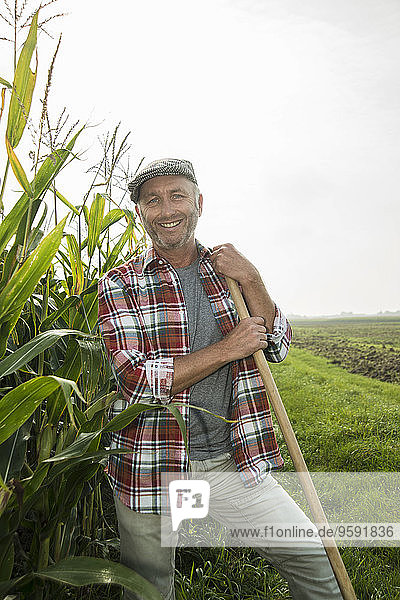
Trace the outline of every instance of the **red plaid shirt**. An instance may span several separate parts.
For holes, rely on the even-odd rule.
[[[178,407],[189,430],[189,388],[171,398],[174,357],[188,354],[190,349],[186,306],[177,273],[169,263],[157,255],[152,247],[140,255],[107,273],[99,282],[99,325],[110,360],[124,399],[114,406],[114,413],[119,412],[129,404],[137,402],[152,403],[184,402],[184,407]],[[132,453],[112,456],[107,469],[115,493],[124,504],[135,511],[160,514],[161,510],[162,472],[188,472],[188,458],[182,435],[176,420],[166,408],[144,411],[127,427],[112,435],[112,448],[130,448]],[[270,469],[282,466],[283,461],[275,438],[267,396],[262,381],[253,359],[249,357],[232,363],[233,393],[231,418],[237,421],[231,425],[232,454],[245,485],[252,486],[262,481]],[[239,321],[224,278],[215,273],[210,258],[210,252],[198,243],[200,277],[211,304],[212,310],[222,334],[226,335]],[[272,335],[267,333],[269,344],[265,353],[268,360],[279,363],[287,355],[291,337],[291,327],[277,307]]]

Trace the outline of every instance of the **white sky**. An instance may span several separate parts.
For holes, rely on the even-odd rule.
[[[257,265],[272,295],[286,313],[329,314],[351,311],[368,313],[400,309],[399,245],[400,69],[400,3],[396,0],[187,0],[130,0],[69,2],[61,0],[53,7],[70,11],[68,16],[54,25],[52,31],[63,30],[63,40],[54,75],[50,107],[57,113],[65,104],[72,118],[103,124],[82,134],[80,149],[91,148],[99,136],[122,120],[121,130],[131,132],[131,165],[135,167],[140,158],[183,157],[193,162],[205,203],[197,234],[202,243],[209,246],[229,241]],[[72,175],[66,177],[61,191],[76,205],[86,188]],[[45,79],[54,42],[39,38],[39,67]],[[9,62],[5,62],[3,41],[0,76],[11,78]]]

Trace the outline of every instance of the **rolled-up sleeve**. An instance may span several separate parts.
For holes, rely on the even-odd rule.
[[[105,345],[111,367],[124,398],[130,403],[142,402],[146,403],[159,402],[168,404],[171,400],[171,391],[173,380],[173,357],[155,358],[145,352],[145,333],[141,324],[139,309],[131,295],[127,293],[117,275],[105,275],[99,282],[99,330]]]
[[[280,362],[284,360],[288,353],[292,336],[292,330],[289,322],[276,304],[275,305],[275,316],[273,326],[273,333],[267,333],[268,346],[264,352],[267,360],[271,362]]]

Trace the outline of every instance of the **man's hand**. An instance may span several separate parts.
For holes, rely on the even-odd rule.
[[[214,268],[216,272],[222,275],[230,277],[238,282],[243,286],[251,282],[261,282],[261,278],[259,273],[255,266],[230,243],[218,245],[212,249],[211,259]]]
[[[241,320],[237,326],[219,342],[223,350],[222,355],[226,357],[229,362],[247,357],[251,355],[259,349],[266,349],[268,344],[266,335],[267,331],[264,325],[264,318],[260,317],[249,317]]]
[[[235,280],[241,285],[243,294],[249,310],[250,315],[254,317],[258,316],[262,317],[268,332],[272,333],[275,314],[275,304],[271,299],[265,287],[260,274],[254,265],[236,249],[233,245],[228,243],[216,246],[212,250],[211,258],[213,266],[216,272],[224,276],[228,276]]]

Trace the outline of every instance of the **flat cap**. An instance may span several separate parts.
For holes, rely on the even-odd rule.
[[[160,176],[176,175],[185,177],[192,182],[197,185],[197,181],[195,175],[192,163],[186,160],[171,158],[165,158],[156,160],[150,163],[138,172],[133,179],[128,185],[132,201],[136,203],[138,202],[140,189],[141,185],[150,179]]]

